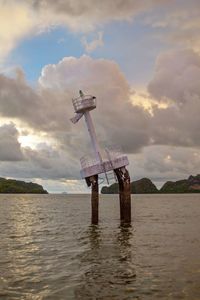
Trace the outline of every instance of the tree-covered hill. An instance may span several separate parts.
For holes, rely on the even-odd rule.
[[[150,179],[146,178],[142,178],[142,179],[135,181],[131,182],[131,193],[134,194],[155,193],[159,192],[158,191],[156,187],[152,182]],[[118,184],[116,183],[113,184],[107,187],[106,186],[102,188],[101,193],[104,194],[117,194],[118,192]]]
[[[131,182],[131,192],[132,194],[136,194],[153,193],[157,193],[158,191],[157,187],[156,187],[150,179],[146,178],[142,178],[142,179],[135,181]]]
[[[158,190],[151,180],[147,178],[143,178],[139,180],[131,182],[131,192],[132,194],[159,193],[200,193],[200,174],[199,174],[195,176],[190,175],[188,179],[185,179],[173,182],[174,181],[168,181],[164,184],[160,190]],[[118,185],[119,184],[115,183],[109,186],[104,186],[101,191],[102,194],[117,194],[118,192]]]
[[[199,174],[195,176],[190,175],[188,179],[180,180],[174,182],[172,181],[168,181],[164,184],[160,190],[161,193],[191,193],[200,192],[200,174]]]
[[[41,194],[46,194],[49,193],[45,190],[44,190],[42,186],[38,184],[30,182],[26,182],[17,180],[10,179],[0,178],[0,193],[13,193],[13,194],[18,193],[22,193]]]

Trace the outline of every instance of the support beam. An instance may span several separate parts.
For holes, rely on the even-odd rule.
[[[99,212],[98,214],[99,200],[99,192],[98,179],[98,175],[94,175],[86,179],[87,184],[89,187],[90,185],[92,190],[91,197],[91,223],[95,225],[96,224],[98,224],[98,218]]]
[[[130,182],[130,178],[128,170],[124,167],[116,169],[114,171],[117,177],[119,185],[119,190],[120,210],[120,218],[122,223],[131,223],[131,197]]]

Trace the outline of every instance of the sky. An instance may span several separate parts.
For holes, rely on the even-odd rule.
[[[159,188],[165,181],[182,179],[200,173],[200,0],[100,0],[56,0],[0,0],[0,176],[36,182],[52,193],[66,192],[71,193],[85,193],[89,191],[80,175],[80,158],[91,153],[90,141],[83,118],[75,125],[69,121],[74,115],[71,99],[77,96],[80,89],[97,97],[97,108],[92,114],[101,148],[118,144],[128,156],[130,164],[128,168],[133,181],[148,176]]]

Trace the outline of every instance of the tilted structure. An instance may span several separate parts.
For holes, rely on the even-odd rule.
[[[119,183],[121,220],[122,219],[130,223],[131,216],[130,213],[131,208],[130,203],[130,180],[128,172],[125,167],[129,164],[128,157],[120,152],[118,147],[113,149],[107,148],[103,150],[100,149],[97,138],[90,112],[96,108],[96,97],[89,95],[84,95],[82,91],[79,91],[80,96],[76,98],[72,99],[73,105],[76,115],[70,120],[75,124],[84,116],[90,137],[93,150],[93,155],[85,156],[80,159],[81,165],[81,177],[86,180],[87,185],[92,187],[92,223],[98,223],[98,174],[104,173],[108,183],[109,183],[108,172],[113,171]],[[128,213],[124,210],[121,207],[125,205],[126,207],[126,201],[128,204]],[[125,193],[126,195],[126,200],[123,201]],[[124,186],[126,190],[124,195]],[[121,216],[126,214],[126,217]]]

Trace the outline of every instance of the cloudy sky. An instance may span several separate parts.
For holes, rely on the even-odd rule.
[[[83,118],[74,126],[69,119],[74,115],[71,98],[77,96],[79,89],[97,97],[98,105],[93,114],[100,146],[119,144],[129,157],[130,163],[129,169],[132,181],[147,176],[160,187],[166,180],[182,179],[200,172],[200,0],[194,0],[75,0],[0,0],[0,177],[15,178],[40,183],[50,192],[88,192],[84,181],[80,179],[80,169],[79,158],[90,151],[89,139]]]

